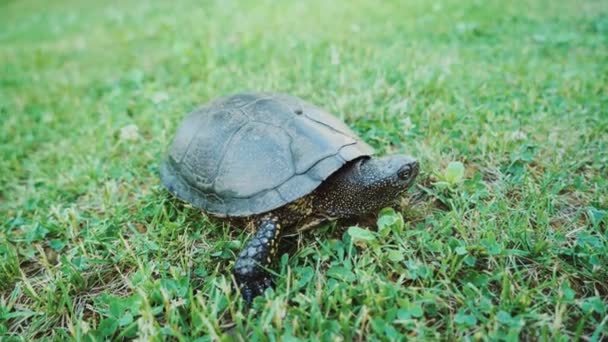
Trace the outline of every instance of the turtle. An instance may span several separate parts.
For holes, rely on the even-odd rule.
[[[319,226],[323,222],[344,218],[360,216],[391,204],[409,189],[419,173],[419,163],[411,156],[400,154],[376,157],[373,148],[361,139],[342,121],[320,108],[295,96],[279,93],[245,92],[219,98],[199,107],[184,118],[160,167],[161,182],[171,194],[210,215],[239,223],[240,228],[253,227],[251,236],[234,263],[234,279],[244,300],[250,304],[254,298],[263,294],[266,289],[273,286],[273,280],[269,271],[276,257],[281,237]]]

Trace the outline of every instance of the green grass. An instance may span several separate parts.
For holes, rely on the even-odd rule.
[[[423,340],[597,340],[608,338],[608,6],[605,1],[351,1],[347,2],[245,1],[60,1],[0,1],[0,335],[21,341],[34,338],[90,340],[140,338],[188,340],[193,337],[293,341],[295,337],[328,340],[397,340],[405,337]],[[423,171],[417,184],[396,210],[358,223],[373,232],[359,237],[346,221],[300,236],[297,251],[280,259],[276,289],[256,301],[249,313],[231,287],[232,262],[248,234],[205,216],[174,199],[160,186],[157,169],[179,122],[188,111],[213,98],[244,90],[271,90],[293,94],[320,105],[344,120],[382,154],[404,151],[420,159]],[[447,166],[455,161],[464,163],[464,179]]]

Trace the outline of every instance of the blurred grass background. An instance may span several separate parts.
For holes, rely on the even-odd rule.
[[[334,340],[436,340],[599,340],[608,336],[607,300],[608,296],[608,177],[608,4],[603,1],[346,1],[71,1],[1,0],[0,4],[0,336],[16,339],[175,339]],[[181,205],[159,186],[158,165],[184,113],[213,98],[244,90],[282,91],[312,101],[343,119],[382,154],[403,150],[421,159],[423,171],[418,183],[396,212],[388,212],[377,222],[360,222],[374,231],[369,241],[353,241],[346,223],[326,226],[300,238],[298,252],[282,257],[276,290],[256,302],[251,312],[240,311],[241,301],[230,289],[232,262],[247,234]],[[442,186],[450,161],[465,163],[465,181]]]

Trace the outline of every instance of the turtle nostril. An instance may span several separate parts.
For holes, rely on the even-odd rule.
[[[419,169],[419,163],[415,161],[416,162],[414,162],[412,167],[416,175],[417,173],[418,175]]]

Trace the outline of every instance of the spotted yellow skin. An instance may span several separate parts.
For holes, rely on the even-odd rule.
[[[313,215],[314,194],[304,197],[270,213],[248,217],[239,222],[249,229],[256,227],[254,234],[240,254],[235,264],[234,272],[237,283],[241,284],[241,290],[244,300],[249,303],[257,296],[262,294],[264,290],[272,285],[272,280],[266,269],[270,268],[277,254],[281,237],[305,229],[313,227],[321,221]],[[240,223],[233,220],[233,224]]]
[[[418,172],[418,164],[413,160],[406,157],[393,156],[368,160],[360,160],[348,164],[329,178],[318,188],[310,194],[269,212],[244,218],[240,224],[233,221],[235,225],[253,230],[253,236],[243,249],[235,263],[234,274],[244,299],[248,304],[272,285],[272,279],[268,271],[276,257],[281,236],[285,236],[311,228],[324,221],[362,214],[381,207],[398,198],[412,183]]]
[[[278,221],[283,222],[281,226],[287,228],[282,232],[282,236],[286,236],[293,235],[299,232],[313,228],[321,223],[325,221],[335,219],[331,217],[315,214],[314,208],[315,200],[315,192],[288,204],[285,206],[274,211],[270,214],[268,213],[241,218],[234,218],[228,219],[232,226],[238,227],[242,227],[249,232],[255,233],[261,221],[269,217],[275,217]]]

